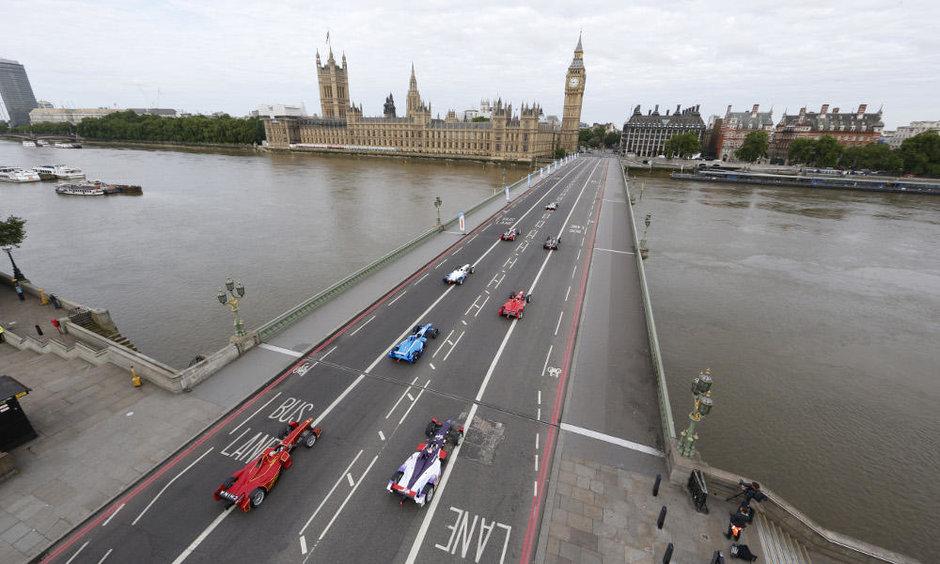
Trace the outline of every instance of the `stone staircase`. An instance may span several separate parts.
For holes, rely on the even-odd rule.
[[[69,320],[73,323],[102,336],[118,344],[139,353],[139,349],[127,338],[117,331],[110,331],[100,326],[94,319],[90,311],[79,308],[69,312]]]
[[[768,564],[811,564],[810,554],[804,545],[796,540],[761,512],[756,512],[754,523],[756,528],[762,549],[759,562],[764,562]]]

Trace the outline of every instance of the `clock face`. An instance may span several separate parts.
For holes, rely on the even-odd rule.
[[[580,82],[578,77],[571,77],[569,81],[569,86],[572,87],[577,87],[579,83]]]

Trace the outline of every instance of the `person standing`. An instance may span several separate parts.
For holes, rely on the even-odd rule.
[[[21,301],[25,301],[25,298],[22,287],[20,286],[18,282],[14,280],[14,286],[20,300]]]
[[[2,326],[0,326],[0,342],[1,344],[4,340],[4,335],[3,337],[4,330]]]
[[[739,540],[740,534],[751,520],[751,515],[750,508],[746,503],[742,503],[737,512],[731,515],[729,526],[725,536],[728,540],[732,538],[736,541]]]

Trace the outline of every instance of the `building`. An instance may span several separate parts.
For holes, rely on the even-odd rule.
[[[768,141],[772,138],[774,131],[774,125],[772,115],[772,109],[767,112],[759,112],[759,104],[754,104],[750,112],[733,112],[730,104],[718,130],[718,137],[714,143],[716,150],[716,158],[723,160],[736,160],[735,153],[741,146],[746,136],[751,133],[764,130],[768,135]]]
[[[386,99],[384,115],[379,117],[365,117],[361,107],[350,103],[348,65],[344,54],[338,66],[331,48],[325,66],[317,52],[317,72],[322,115],[309,117],[285,116],[263,117],[269,147],[289,149],[335,150],[356,152],[496,160],[532,160],[551,157],[556,147],[576,148],[585,74],[580,37],[566,79],[565,98],[565,116],[560,130],[544,119],[540,105],[524,105],[515,113],[512,106],[498,98],[493,104],[483,100],[479,114],[488,117],[489,121],[473,121],[465,111],[460,119],[454,110],[448,111],[445,118],[432,117],[431,104],[423,100],[418,89],[415,70],[412,64],[404,116],[397,116],[392,97]]]
[[[273,119],[278,116],[306,117],[308,115],[303,104],[299,106],[282,104],[275,104],[271,105],[265,104],[261,104],[258,109],[250,112],[248,117],[268,117]]]
[[[829,112],[829,104],[823,104],[819,113],[806,111],[804,106],[796,116],[784,114],[775,128],[768,155],[772,161],[786,162],[790,143],[796,139],[806,139],[817,140],[826,135],[830,135],[847,147],[868,145],[879,141],[884,127],[881,110],[874,113],[866,113],[867,105],[862,103],[854,113],[840,113],[838,107]]]
[[[110,114],[122,111],[118,109],[110,108],[79,109],[65,108],[52,108],[40,107],[29,111],[29,119],[32,124],[49,122],[56,123],[69,123],[76,125],[86,118],[100,118]]]
[[[16,61],[0,58],[0,96],[6,109],[11,126],[29,125],[30,121],[29,112],[37,107],[37,102],[30,85],[24,66]]]
[[[892,149],[896,149],[900,148],[904,140],[927,131],[936,131],[940,134],[940,121],[915,121],[906,126],[900,126],[894,133],[889,140],[888,144]]]
[[[706,127],[700,115],[698,105],[681,110],[681,105],[677,105],[675,113],[671,115],[668,109],[664,115],[659,113],[659,104],[646,115],[641,114],[640,105],[636,106],[629,120],[625,123],[621,137],[621,150],[624,155],[631,154],[642,157],[653,157],[665,153],[665,143],[675,135],[691,132],[696,134],[700,142],[703,141]]]
[[[701,157],[705,159],[716,159],[718,154],[718,145],[723,119],[717,115],[715,114],[709,116],[702,142],[702,146]]]

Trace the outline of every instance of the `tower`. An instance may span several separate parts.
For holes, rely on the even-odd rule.
[[[561,134],[558,146],[565,149],[570,153],[577,151],[580,120],[586,76],[583,60],[583,53],[580,33],[573,59],[568,68],[566,77],[564,105]]]
[[[38,105],[29,82],[24,66],[16,61],[0,58],[0,94],[12,126],[26,125],[30,124],[29,111],[38,107]]]
[[[411,74],[406,102],[406,117],[413,117],[417,110],[419,110],[422,104],[419,92],[417,88],[416,76],[415,75],[414,65],[412,62]]]
[[[317,51],[316,58],[318,80],[320,93],[322,117],[327,118],[346,118],[346,109],[350,106],[348,86],[348,74],[345,53],[342,57],[342,66],[337,66],[330,46],[328,59],[326,65],[321,66],[320,56]]]

